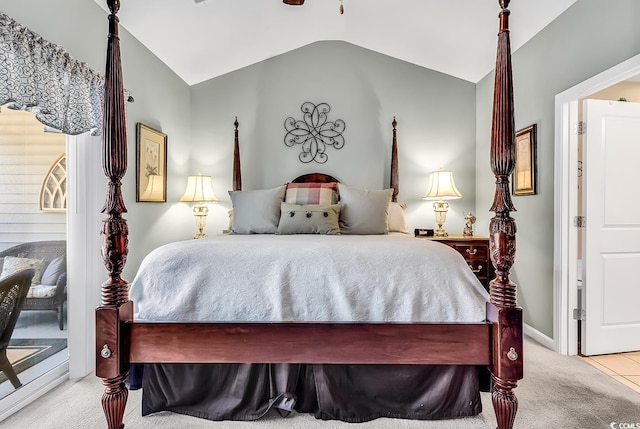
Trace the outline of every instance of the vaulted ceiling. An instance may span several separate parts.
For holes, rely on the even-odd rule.
[[[499,7],[498,0],[342,0],[345,14],[339,14],[340,0],[308,0],[301,6],[285,5],[282,0],[122,0],[119,15],[121,25],[142,43],[189,85],[198,83],[287,52],[317,41],[340,40],[475,83],[494,68]],[[516,50],[577,0],[514,0],[510,3],[512,52]],[[105,0],[93,0],[106,9]]]

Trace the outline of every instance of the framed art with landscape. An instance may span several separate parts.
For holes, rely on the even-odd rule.
[[[137,152],[136,175],[136,202],[166,202],[166,167],[167,135],[141,123],[137,123],[136,132]]]

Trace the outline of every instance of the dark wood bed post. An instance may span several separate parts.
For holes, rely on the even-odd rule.
[[[493,363],[490,367],[493,387],[492,400],[499,429],[511,429],[514,423],[518,404],[514,391],[523,374],[522,310],[516,304],[516,286],[508,277],[515,258],[516,246],[516,223],[509,213],[515,210],[511,198],[509,182],[515,165],[515,134],[513,88],[508,17],[510,13],[508,7],[510,0],[498,0],[501,7],[495,77],[491,145],[491,167],[496,179],[496,191],[491,209],[495,214],[490,223],[490,255],[497,276],[490,282],[490,301],[487,305],[488,320],[494,323],[494,352]]]
[[[128,370],[128,352],[120,348],[123,327],[120,321],[132,320],[132,307],[128,297],[129,285],[121,276],[128,251],[128,225],[122,214],[127,211],[122,197],[121,180],[127,169],[127,143],[123,85],[117,14],[120,6],[120,0],[107,0],[110,11],[105,79],[103,123],[103,150],[102,157],[104,173],[108,180],[108,187],[106,200],[101,212],[108,216],[102,221],[101,234],[103,261],[108,272],[108,280],[102,284],[101,306],[96,309],[96,375],[102,379],[105,389],[102,399],[102,404],[109,429],[119,429],[124,427],[123,416],[128,395],[128,391],[124,383]]]
[[[241,167],[240,163],[239,142],[239,137],[238,130],[239,124],[236,116],[234,123],[234,142],[233,165],[233,182],[232,186],[234,191],[242,190]]]
[[[397,122],[395,116],[392,122],[393,132],[392,146],[391,163],[391,171],[390,186],[393,190],[392,195],[392,201],[397,203],[397,198],[399,191],[399,177],[398,164],[397,141],[397,135],[396,130]]]

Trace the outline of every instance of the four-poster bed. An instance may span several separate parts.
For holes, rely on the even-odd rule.
[[[184,240],[161,245],[145,256],[130,286],[130,300],[134,302],[134,319],[138,322],[215,322],[252,324],[288,321],[325,323],[326,333],[348,335],[342,325],[357,322],[393,323],[404,322],[443,323],[484,322],[488,295],[462,257],[446,245],[415,239],[408,231],[401,202],[397,203],[398,181],[396,124],[394,117],[390,188],[370,191],[354,189],[325,173],[307,173],[273,189],[241,191],[241,171],[234,169],[230,233],[199,240]],[[148,359],[139,352],[130,354],[132,365],[127,382],[130,389],[142,388],[142,415],[168,411],[214,420],[256,420],[272,410],[286,416],[293,411],[313,414],[318,419],[360,422],[385,417],[427,420],[471,416],[481,413],[480,386],[487,386],[486,372],[473,365],[427,365],[323,364],[318,355],[302,363],[212,364],[134,364]],[[280,342],[257,333],[250,341],[254,349],[280,348]],[[279,215],[270,226],[256,220],[256,214],[275,214]],[[359,343],[342,336],[341,347],[359,347]],[[397,338],[394,353],[414,340]],[[238,122],[236,118],[234,150],[239,153]],[[255,349],[240,360],[255,360]],[[365,362],[376,362],[367,349]],[[280,200],[305,200],[305,205]],[[233,165],[240,165],[236,155]],[[280,192],[277,202],[271,199]],[[263,230],[270,227],[275,233]]]
[[[134,320],[133,302],[129,300],[129,284],[121,276],[127,253],[128,227],[122,213],[126,211],[121,195],[121,180],[127,167],[126,130],[117,16],[120,1],[110,0],[109,31],[105,86],[103,164],[108,181],[108,192],[103,211],[107,215],[101,229],[102,255],[110,277],[102,286],[102,304],[96,311],[96,375],[102,379],[105,386],[102,402],[109,429],[122,428],[124,411],[128,394],[125,382],[130,363],[190,363],[373,364],[486,365],[491,373],[493,402],[499,429],[513,428],[517,407],[514,390],[522,376],[523,363],[521,310],[516,303],[516,287],[508,277],[515,255],[515,222],[509,213],[514,210],[510,197],[509,180],[515,162],[513,103],[508,21],[508,0],[499,1],[501,7],[495,82],[491,151],[491,167],[496,179],[496,192],[491,210],[496,213],[490,224],[491,256],[497,275],[490,285],[490,302],[486,304],[486,321],[475,323],[449,323],[422,322],[400,323],[267,322],[189,322],[143,322]],[[234,189],[240,189],[239,157],[234,157]],[[392,186],[397,196],[397,158],[394,154],[392,164]],[[236,132],[234,153],[238,152]]]

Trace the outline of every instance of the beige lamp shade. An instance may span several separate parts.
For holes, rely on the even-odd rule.
[[[454,182],[453,173],[449,171],[438,170],[438,171],[430,173],[430,183],[427,192],[422,199],[429,200],[442,200],[457,199],[462,197],[462,195],[456,187]]]
[[[218,198],[214,194],[211,180],[211,176],[199,175],[195,175],[193,176],[188,176],[188,180],[186,189],[183,195],[180,199],[181,202],[219,202]]]
[[[141,197],[144,201],[164,201],[164,176],[160,175],[149,175],[148,178],[148,183],[146,188]]]

